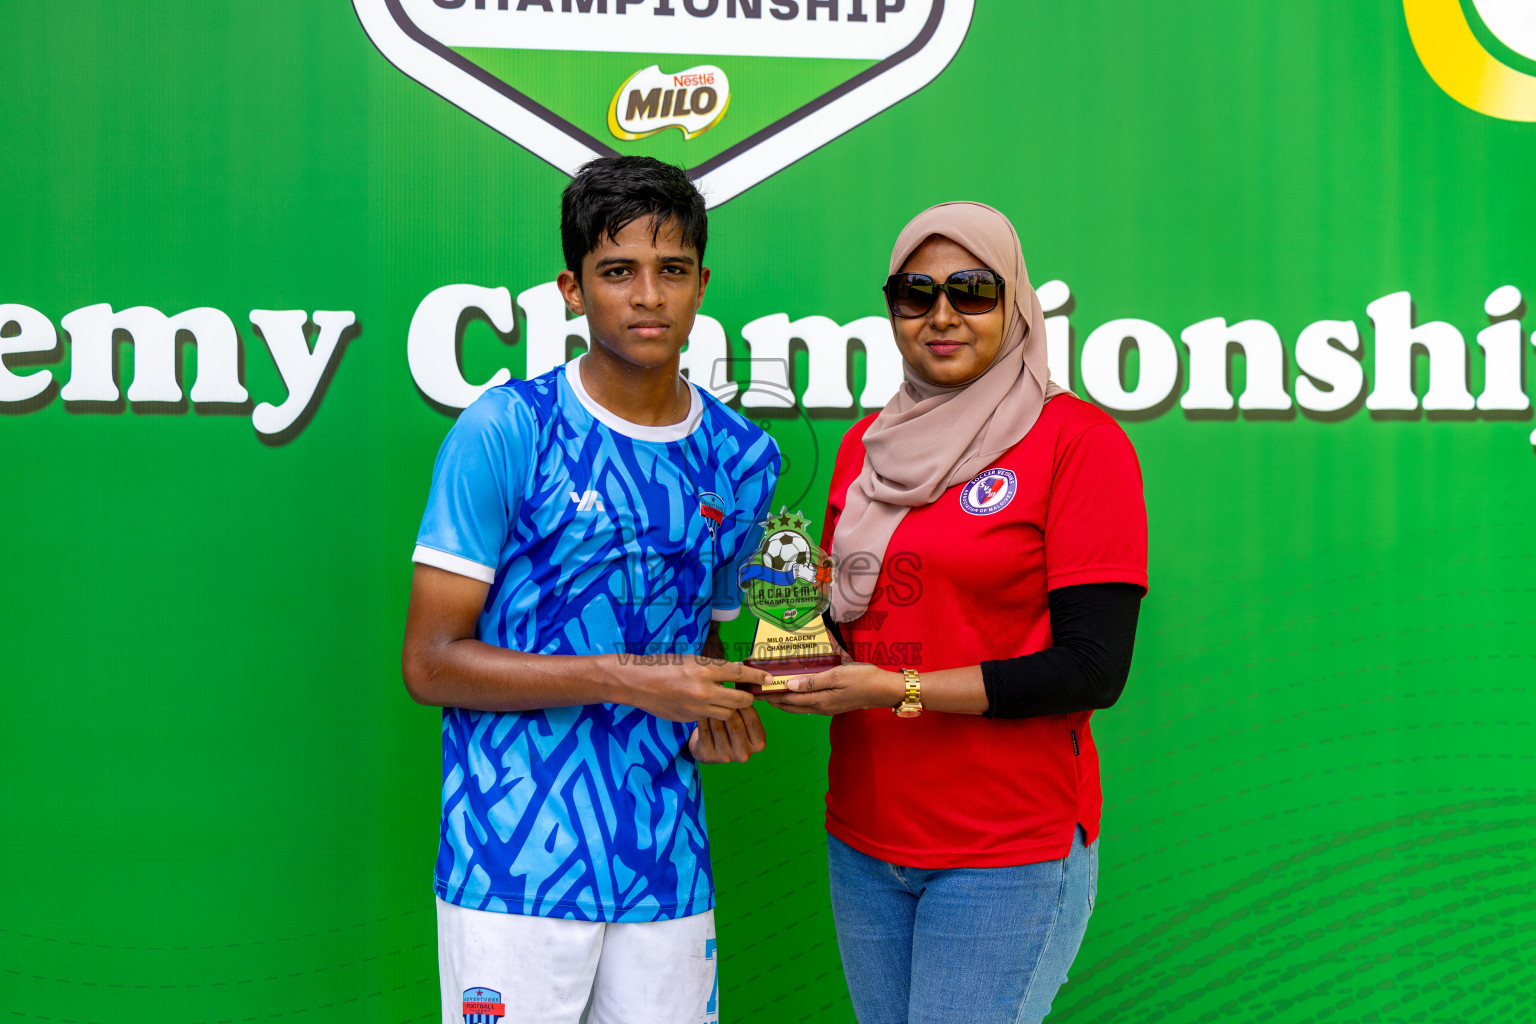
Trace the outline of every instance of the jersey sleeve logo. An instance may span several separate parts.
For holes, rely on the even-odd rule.
[[[463,1016],[464,1024],[497,1024],[505,1014],[505,1006],[500,992],[487,988],[477,987],[463,991]]]
[[[992,468],[983,471],[966,484],[960,495],[961,506],[967,513],[980,516],[991,515],[1003,509],[1011,502],[1017,491],[1016,475],[1010,470],[1002,468]]]

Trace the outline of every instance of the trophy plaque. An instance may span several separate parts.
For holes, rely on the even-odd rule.
[[[833,559],[811,540],[806,517],[781,511],[765,520],[763,539],[757,550],[738,567],[738,578],[748,610],[759,619],[750,654],[742,663],[768,672],[774,677],[771,684],[736,683],[738,688],[757,694],[784,690],[787,678],[824,671],[842,662],[821,617],[828,606],[834,575]]]

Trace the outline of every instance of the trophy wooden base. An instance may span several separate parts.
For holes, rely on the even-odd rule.
[[[736,688],[756,694],[786,690],[785,680],[792,677],[820,672],[838,666],[842,659],[833,644],[821,617],[817,616],[802,630],[790,632],[765,621],[758,622],[750,656],[742,660],[747,666],[769,672],[774,678],[771,684],[736,683]]]

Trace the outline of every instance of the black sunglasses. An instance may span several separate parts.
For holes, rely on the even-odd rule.
[[[1003,293],[1003,283],[999,275],[989,269],[979,268],[962,270],[953,273],[941,284],[928,275],[915,273],[899,273],[890,275],[883,288],[890,313],[896,317],[915,318],[927,314],[933,306],[941,289],[946,294],[951,305],[956,311],[966,315],[976,315],[989,312],[997,306]]]

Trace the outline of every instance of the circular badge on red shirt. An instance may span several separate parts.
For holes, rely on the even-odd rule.
[[[1004,508],[1011,502],[1017,491],[1017,482],[1014,472],[1004,468],[992,468],[983,471],[966,484],[960,495],[960,502],[963,510],[974,515],[990,515]]]

